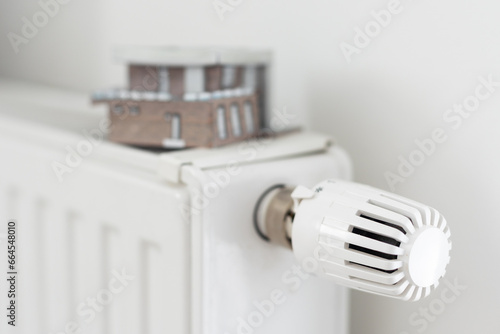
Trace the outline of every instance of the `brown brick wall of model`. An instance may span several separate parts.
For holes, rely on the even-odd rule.
[[[175,140],[183,141],[186,147],[215,147],[251,138],[257,134],[259,121],[258,104],[256,95],[246,96],[220,99],[208,101],[170,101],[166,102],[160,101],[132,101],[114,100],[109,102],[111,125],[109,139],[115,142],[140,146],[165,147],[164,141]],[[221,114],[220,107],[223,107],[223,113],[222,120],[220,120]],[[234,124],[239,124],[239,129],[235,128]],[[238,119],[233,121],[236,112]],[[236,111],[231,110],[236,106]],[[179,123],[175,122],[176,117]],[[247,114],[251,112],[251,117]]]

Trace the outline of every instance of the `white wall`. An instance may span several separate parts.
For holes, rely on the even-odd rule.
[[[456,129],[442,119],[445,111],[474,93],[480,76],[486,77],[490,74],[500,81],[500,5],[494,0],[464,1],[401,0],[401,10],[380,33],[348,63],[338,47],[343,41],[353,43],[355,26],[363,27],[372,20],[370,11],[387,8],[388,1],[341,1],[323,0],[301,1],[243,1],[221,22],[209,0],[159,1],[73,0],[60,8],[58,14],[26,45],[20,45],[20,52],[15,54],[6,37],[0,40],[0,75],[89,91],[95,88],[125,84],[124,67],[113,65],[109,51],[114,44],[228,45],[268,47],[276,51],[273,81],[274,106],[298,114],[297,122],[333,135],[349,150],[354,161],[357,180],[389,189],[383,173],[397,170],[399,154],[407,158],[417,147],[414,141],[429,137],[435,128],[443,128],[448,138],[402,183],[396,185],[396,192],[435,206],[445,214],[451,227],[454,244],[447,279],[468,286],[453,302],[444,305],[440,298],[444,285],[432,296],[420,302],[411,304],[353,292],[352,315],[352,333],[496,333],[500,325],[500,299],[497,239],[500,232],[497,210],[500,193],[500,130],[500,87]],[[37,1],[0,2],[0,29],[3,37],[9,32],[20,33],[23,16],[31,16],[39,10]],[[418,313],[430,307],[431,312],[427,320]],[[434,317],[431,310],[442,313]]]

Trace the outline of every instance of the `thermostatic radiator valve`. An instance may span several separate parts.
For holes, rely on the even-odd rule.
[[[339,284],[364,291],[410,301],[415,301],[430,294],[438,285],[440,278],[444,276],[446,267],[450,260],[449,253],[451,249],[450,231],[443,216],[433,208],[385,191],[356,183],[334,180],[326,180],[312,189],[300,186],[294,188],[283,185],[276,185],[267,190],[258,201],[254,215],[254,223],[257,231],[262,238],[270,242],[291,248],[299,262],[304,268],[320,277],[332,280]]]

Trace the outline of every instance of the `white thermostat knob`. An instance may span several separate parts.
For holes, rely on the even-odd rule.
[[[356,183],[334,180],[327,180],[310,189],[300,186],[294,189],[285,187],[276,187],[262,198],[255,215],[256,226],[260,234],[269,240],[285,245],[287,241],[304,269],[317,275],[343,285],[364,291],[406,300],[415,301],[430,294],[439,285],[439,279],[444,276],[446,267],[450,260],[449,253],[451,249],[450,231],[443,216],[433,208],[385,191]],[[289,194],[287,203],[285,194]]]

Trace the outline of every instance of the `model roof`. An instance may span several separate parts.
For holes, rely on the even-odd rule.
[[[116,48],[114,52],[115,58],[119,61],[137,65],[153,65],[176,66],[194,66],[227,65],[260,65],[269,63],[271,60],[271,52],[263,50],[231,48],[207,47],[203,48],[199,47],[143,46],[122,46]]]

